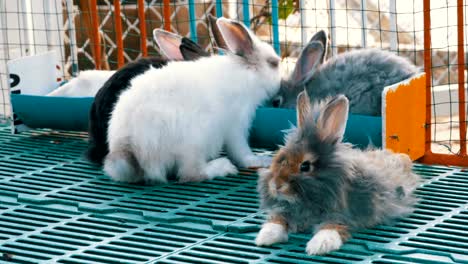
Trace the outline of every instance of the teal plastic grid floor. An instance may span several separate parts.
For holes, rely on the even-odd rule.
[[[255,247],[253,240],[265,217],[258,209],[255,171],[243,170],[238,175],[196,184],[170,184],[158,186],[146,186],[114,183],[98,169],[80,157],[86,146],[86,133],[81,133],[38,130],[11,136],[9,128],[2,127],[0,131],[0,213],[0,262],[11,263],[195,263],[456,263],[468,263],[468,172],[459,168],[415,165],[414,169],[424,180],[416,193],[421,199],[413,213],[390,226],[380,226],[354,233],[352,239],[340,250],[325,256],[308,256],[303,252],[310,235],[302,234],[291,235],[289,243],[265,248]]]

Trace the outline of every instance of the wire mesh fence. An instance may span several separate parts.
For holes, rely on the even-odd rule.
[[[116,69],[122,64],[144,56],[149,56],[159,53],[152,37],[152,29],[163,28],[193,39],[208,51],[212,50],[211,39],[207,24],[206,15],[211,14],[240,20],[250,27],[260,38],[271,42],[283,59],[283,75],[291,71],[301,49],[315,32],[324,29],[329,33],[329,57],[354,49],[375,48],[389,50],[407,58],[424,70],[424,0],[244,0],[240,1],[190,0],[181,1],[151,0],[28,0],[12,1],[0,0],[0,73],[1,77],[0,120],[6,121],[11,113],[8,98],[8,81],[5,63],[9,60],[50,50],[57,50],[64,79],[69,79],[77,75],[79,71],[87,69]],[[451,0],[444,1],[430,0],[431,25],[431,90],[432,100],[431,141],[433,151],[458,154],[460,150],[460,127],[467,124],[460,122],[458,89],[459,73],[457,30],[457,6],[463,5],[463,10],[467,11],[463,1]],[[117,21],[121,26],[121,39],[116,29]],[[93,15],[97,18],[97,25],[93,24]],[[463,36],[466,44],[467,34]]]
[[[460,78],[466,79],[466,73],[459,61],[460,56],[464,56],[465,45],[466,41],[466,19],[461,18],[461,24],[458,20],[457,8],[461,7],[465,14],[467,10],[465,2],[452,0],[453,1],[431,1],[431,43],[432,63],[431,68],[432,72],[432,86],[431,93],[432,97],[431,108],[432,119],[431,121],[432,151],[438,153],[449,153],[459,155],[463,144],[466,149],[465,133],[461,134],[463,125],[466,129],[466,123],[460,117],[463,113],[460,108],[466,109],[466,104],[464,100],[459,97],[459,82],[461,81],[461,89],[466,95],[466,84],[464,80],[460,80]],[[460,53],[459,46],[459,39],[461,39],[462,49]],[[458,31],[460,25],[463,31]],[[462,65],[467,64],[463,60]]]

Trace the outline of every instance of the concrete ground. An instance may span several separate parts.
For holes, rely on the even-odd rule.
[[[436,153],[446,153],[448,154],[453,153],[457,153],[460,149],[460,137],[459,133],[460,125],[458,116],[446,116],[433,119],[432,126],[432,141],[434,142],[432,145],[432,151]]]

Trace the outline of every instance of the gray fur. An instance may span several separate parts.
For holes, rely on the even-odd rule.
[[[368,150],[364,151],[352,148],[350,144],[341,142],[340,135],[323,139],[320,135],[320,129],[316,120],[329,104],[323,102],[312,106],[304,125],[297,128],[288,135],[285,146],[280,150],[271,168],[275,168],[275,163],[282,164],[290,157],[302,156],[301,154],[310,155],[317,158],[313,163],[313,169],[309,172],[301,172],[288,175],[288,182],[292,197],[287,197],[271,193],[269,182],[279,175],[277,171],[267,170],[260,174],[258,182],[258,189],[261,200],[261,207],[271,216],[281,216],[287,223],[290,232],[311,232],[316,228],[326,224],[338,224],[346,226],[352,231],[361,228],[371,227],[377,224],[384,223],[410,212],[415,200],[411,193],[417,185],[420,177],[411,172],[410,160],[403,159],[401,154],[394,154],[384,150]],[[385,157],[385,161],[380,160],[381,156]]]
[[[292,76],[288,79],[283,80],[280,91],[272,100],[271,104],[275,107],[294,108],[297,96],[305,87],[312,101],[325,99],[328,96],[334,96],[339,94],[343,94],[350,99],[350,113],[377,116],[381,116],[381,98],[383,89],[387,86],[397,83],[417,74],[421,71],[405,58],[396,55],[390,52],[374,49],[366,49],[352,51],[340,54],[335,57],[330,59],[323,64],[312,62],[308,62],[309,65],[317,64],[317,67],[312,67],[305,78],[296,79]],[[307,64],[302,57],[308,55],[303,52],[298,61],[296,67],[305,67],[302,65]],[[322,52],[326,53],[326,45]],[[313,36],[311,43],[316,41]],[[323,32],[319,32],[322,39]],[[312,48],[309,52],[315,52]]]

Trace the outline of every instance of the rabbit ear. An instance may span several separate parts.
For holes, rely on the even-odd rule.
[[[325,49],[320,41],[310,41],[307,45],[302,51],[299,57],[294,70],[291,76],[291,80],[295,83],[301,82],[311,77],[315,73],[316,69],[322,62],[324,57]]]
[[[242,57],[246,57],[252,54],[254,49],[253,41],[246,27],[238,22],[221,17],[222,18],[218,18],[216,23],[229,50],[233,53]]]
[[[348,118],[349,102],[347,98],[343,95],[338,95],[329,102],[324,108],[320,114],[317,123],[317,128],[320,136],[322,140],[332,141],[334,143],[340,142],[342,139],[345,131],[347,119]]]
[[[182,37],[176,34],[160,29],[153,30],[153,35],[154,39],[159,47],[161,52],[167,59],[172,60],[182,60],[184,59],[179,47],[182,41]]]
[[[304,126],[306,119],[309,114],[311,110],[310,98],[309,97],[306,90],[304,90],[298,95],[297,100],[297,107],[296,105],[297,111],[297,124],[300,129]]]
[[[217,18],[210,14],[207,15],[211,31],[213,34],[215,42],[217,46],[218,47],[222,49],[226,49],[228,48],[226,43],[225,42],[220,30],[218,27],[217,22]]]
[[[320,60],[320,64],[323,63],[327,55],[328,47],[328,38],[326,33],[323,29],[312,36],[311,40],[309,42],[315,41],[319,41],[323,46],[324,47],[324,51],[322,56]]]
[[[195,60],[200,58],[202,57],[206,57],[210,56],[210,54],[204,50],[196,43],[189,39],[183,36],[181,44],[179,48],[184,60],[189,61]]]

